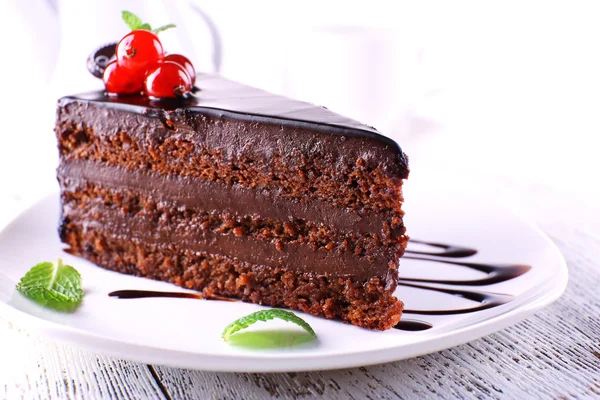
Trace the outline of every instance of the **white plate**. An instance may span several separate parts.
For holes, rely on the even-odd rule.
[[[568,275],[565,261],[553,244],[541,232],[505,211],[457,193],[446,193],[444,198],[426,193],[412,193],[407,207],[406,224],[412,238],[434,242],[445,242],[479,249],[477,254],[457,261],[505,264],[527,264],[532,267],[528,272],[514,279],[486,286],[475,287],[461,286],[466,290],[493,292],[514,295],[514,300],[500,306],[472,313],[438,316],[408,314],[403,317],[430,322],[434,327],[417,333],[394,329],[384,332],[372,331],[299,313],[315,329],[319,341],[294,347],[254,350],[227,345],[221,338],[222,329],[233,320],[263,307],[245,303],[162,298],[125,300],[108,297],[109,292],[122,289],[181,290],[169,284],[113,273],[62,252],[62,246],[57,237],[58,195],[49,196],[18,217],[0,233],[0,311],[19,323],[28,325],[57,340],[84,347],[93,351],[139,362],[218,371],[271,372],[334,369],[387,362],[412,357],[455,346],[488,334],[515,323],[557,299],[565,289]],[[73,314],[60,313],[45,309],[24,298],[14,290],[14,285],[31,266],[41,261],[55,259],[59,256],[82,273],[85,295],[82,306]],[[408,309],[432,309],[473,306],[477,304],[458,296],[400,286],[396,293]],[[402,259],[400,275],[458,279],[479,278],[482,273],[448,264]],[[295,329],[294,325],[278,321],[254,324],[255,329]],[[436,285],[441,287],[462,288],[457,286]]]

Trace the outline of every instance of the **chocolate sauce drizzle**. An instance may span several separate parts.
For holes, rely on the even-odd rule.
[[[182,298],[212,300],[216,300],[232,302],[239,300],[220,296],[207,296],[197,292],[189,293],[191,292],[174,292],[160,291],[138,290],[118,290],[107,294],[111,297],[116,297],[120,299],[128,299],[151,298]]]
[[[490,264],[456,261],[451,259],[472,257],[478,250],[459,246],[432,242],[426,242],[410,239],[414,243],[440,249],[442,251],[426,251],[406,250],[407,254],[417,254],[418,256],[405,255],[405,259],[442,263],[450,265],[465,267],[488,274],[480,279],[462,280],[432,279],[400,277],[398,285],[402,286],[443,293],[464,298],[479,303],[472,307],[456,309],[415,310],[407,309],[403,310],[403,314],[436,315],[453,315],[471,313],[496,307],[508,303],[515,298],[511,295],[481,291],[465,290],[428,285],[433,284],[451,286],[484,286],[511,280],[524,274],[531,269],[531,266],[522,264]],[[430,329],[433,325],[420,321],[419,329],[414,329],[413,325],[405,321],[416,321],[403,319],[394,328],[402,330],[423,330]],[[418,282],[423,284],[410,283]]]
[[[431,252],[407,250],[406,253],[432,256],[431,257],[411,256],[405,256],[404,258],[423,261],[436,262],[465,267],[488,274],[485,278],[470,280],[454,280],[410,278],[400,278],[398,285],[423,290],[433,291],[463,298],[470,300],[479,304],[472,307],[452,309],[418,310],[404,309],[403,314],[432,315],[436,316],[472,313],[496,307],[508,303],[514,299],[513,295],[481,291],[464,290],[428,285],[429,284],[440,284],[448,286],[482,286],[511,280],[524,274],[531,269],[531,266],[522,264],[487,264],[446,260],[442,258],[466,258],[476,254],[478,250],[452,245],[411,240],[411,242],[435,248],[439,248],[443,250]],[[141,290],[120,290],[109,293],[109,296],[124,299],[153,298],[184,298],[229,301],[237,301],[239,300],[218,296],[205,296],[200,293],[151,291]],[[419,320],[403,318],[394,328],[405,331],[424,331],[434,327],[431,323]],[[424,285],[410,282],[428,283]]]
[[[514,299],[514,296],[506,294],[500,294],[487,292],[471,291],[441,288],[422,285],[418,285],[401,282],[398,284],[406,287],[410,287],[439,292],[453,295],[468,299],[480,303],[476,306],[462,309],[432,310],[413,310],[407,309],[403,310],[403,314],[437,315],[449,315],[464,314],[484,310],[505,304]]]
[[[428,322],[412,319],[401,318],[401,321],[393,328],[405,331],[421,331],[430,329],[434,326]]]
[[[429,247],[440,248],[444,251],[433,252],[423,251],[410,250],[406,250],[405,253],[425,255],[445,257],[452,258],[462,258],[471,256],[477,254],[477,250],[469,248],[454,245],[431,242],[427,242],[411,239],[410,242],[412,243],[424,245]]]
[[[487,264],[467,262],[460,262],[424,257],[406,256],[402,258],[417,260],[435,262],[460,266],[466,267],[478,271],[486,273],[487,277],[469,280],[446,280],[432,279],[410,278],[401,278],[402,281],[421,282],[425,282],[452,285],[479,286],[494,284],[510,280],[522,275],[531,269],[530,265],[518,264]]]

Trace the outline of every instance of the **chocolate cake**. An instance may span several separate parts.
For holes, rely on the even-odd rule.
[[[367,328],[385,330],[399,322],[403,305],[393,294],[397,284],[399,260],[407,243],[402,210],[402,182],[408,175],[407,159],[397,144],[374,129],[320,107],[267,93],[214,75],[198,75],[196,83],[200,90],[185,98],[153,100],[139,95],[114,97],[99,91],[59,99],[56,126],[60,159],[58,170],[62,205],[59,235],[71,252],[109,270],[164,281],[211,296],[224,296],[264,305],[290,308]]]

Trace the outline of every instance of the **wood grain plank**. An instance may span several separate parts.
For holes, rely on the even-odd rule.
[[[128,399],[141,398],[162,399],[166,398],[146,365],[134,363],[98,355],[70,346],[51,342],[44,338],[26,331],[0,318],[0,399],[15,399],[19,398],[38,399],[56,398],[61,399]]]

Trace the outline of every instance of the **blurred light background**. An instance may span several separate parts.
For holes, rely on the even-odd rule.
[[[491,196],[501,196],[506,186],[515,194],[504,199],[519,206],[519,190],[538,191],[541,200],[559,191],[585,200],[594,212],[600,199],[598,154],[600,82],[600,28],[597,2],[480,2],[319,1],[231,0],[122,1],[108,0],[7,0],[0,2],[0,28],[3,46],[1,77],[3,125],[0,147],[0,207],[10,212],[57,188],[53,174],[57,158],[53,129],[55,100],[62,95],[102,88],[102,82],[90,76],[85,67],[86,56],[99,45],[119,39],[128,30],[120,18],[120,11],[127,8],[154,25],[175,22],[179,28],[160,35],[168,51],[188,54],[199,71],[219,72],[227,77],[285,95],[316,103],[374,126],[398,141],[411,158],[412,174],[408,184],[418,185],[422,176],[436,176],[439,181],[469,181],[473,191],[484,190]],[[12,213],[7,211],[0,217],[5,221]],[[568,210],[556,210],[558,216]]]

